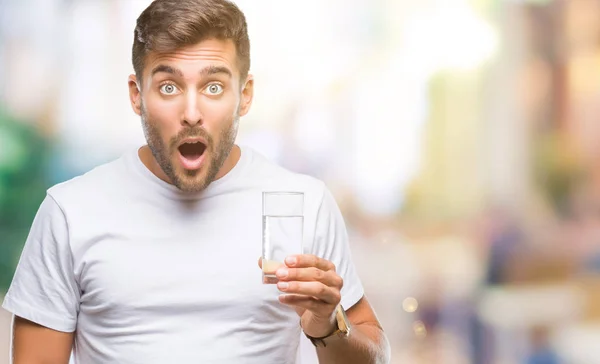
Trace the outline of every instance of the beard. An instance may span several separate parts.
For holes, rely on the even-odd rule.
[[[223,124],[227,125],[220,133],[217,144],[214,138],[201,126],[188,127],[182,130],[165,144],[157,125],[147,114],[143,104],[141,110],[141,118],[144,134],[148,145],[155,159],[172,184],[183,192],[194,193],[203,191],[215,180],[216,176],[227,159],[234,145],[237,134],[239,122],[239,113],[237,112]],[[176,166],[174,162],[176,156],[179,152],[178,147],[183,139],[193,137],[202,137],[207,143],[205,150],[205,161],[199,170],[187,170]]]

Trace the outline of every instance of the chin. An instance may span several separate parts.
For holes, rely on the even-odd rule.
[[[180,190],[183,192],[188,193],[195,193],[200,192],[206,189],[207,188],[209,184],[205,182],[207,181],[201,180],[203,181],[179,181],[175,186]]]
[[[190,171],[184,170],[178,172],[175,181],[174,185],[180,190],[184,192],[191,193],[200,192],[204,190],[209,185],[211,181],[208,181],[205,171],[201,170],[197,171]],[[196,172],[195,174],[192,172]]]

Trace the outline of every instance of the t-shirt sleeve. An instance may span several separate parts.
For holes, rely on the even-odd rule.
[[[80,291],[74,276],[72,255],[70,247],[67,222],[62,210],[51,196],[47,195],[37,212],[24,247],[10,287],[6,295],[2,306],[8,311],[16,315],[41,325],[58,331],[67,332],[75,331],[79,307]]]
[[[336,271],[342,278],[344,283],[343,283],[341,303],[345,310],[349,309],[361,299],[364,294],[364,290],[353,263],[349,243],[349,239],[344,220],[340,210],[334,198],[329,190],[325,187],[321,203],[317,215],[314,248],[314,254],[335,263]]]

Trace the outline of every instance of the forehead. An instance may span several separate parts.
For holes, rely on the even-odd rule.
[[[191,72],[195,72],[208,66],[223,66],[229,69],[234,76],[239,76],[239,70],[237,66],[236,50],[235,45],[232,40],[207,39],[193,45],[187,46],[168,52],[150,52],[147,56],[144,69],[145,77],[153,77],[150,73],[154,68],[160,65],[165,65],[174,66],[186,74]]]

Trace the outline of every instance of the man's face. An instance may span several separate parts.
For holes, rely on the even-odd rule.
[[[237,133],[239,117],[247,113],[251,102],[252,78],[241,84],[239,71],[237,67],[235,46],[232,41],[210,39],[166,54],[149,54],[146,59],[141,92],[137,90],[139,82],[130,76],[130,93],[134,109],[141,117],[146,140],[155,160],[172,184],[186,192],[198,192],[203,190],[216,178],[232,150]]]

